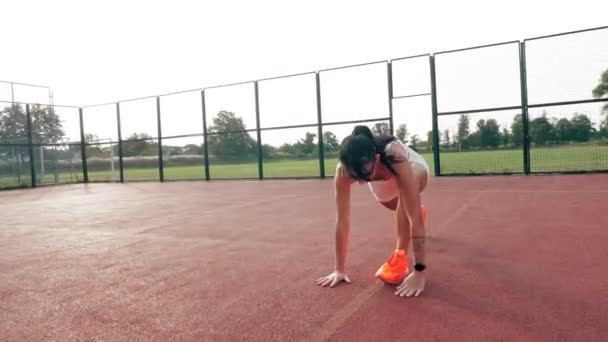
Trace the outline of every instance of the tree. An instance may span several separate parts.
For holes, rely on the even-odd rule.
[[[500,129],[499,125],[495,119],[488,119],[484,127],[481,135],[482,143],[483,147],[490,147],[495,148],[499,146],[501,140]]]
[[[530,122],[530,140],[537,145],[544,145],[550,143],[554,140],[553,131],[553,127],[547,118],[546,112],[543,112],[543,116],[536,118]]]
[[[267,159],[271,158],[276,154],[277,148],[274,147],[274,146],[267,144],[263,144],[262,147],[262,152],[263,158]]]
[[[32,134],[32,139],[34,143],[49,144],[60,142],[65,134],[59,117],[52,107],[38,105],[30,106]],[[26,144],[28,135],[27,126],[27,115],[22,106],[17,105],[13,105],[0,112],[0,136],[12,143]]]
[[[608,68],[602,74],[599,81],[598,85],[592,90],[592,94],[594,98],[602,98],[608,95]],[[608,102],[603,105],[602,110],[605,115],[604,121],[600,124],[600,130],[603,136],[608,137]]]
[[[428,146],[428,148],[432,151],[434,147],[433,142],[433,132],[432,130],[427,132],[427,138],[426,142]]]
[[[608,117],[607,117],[604,122],[602,126],[601,126],[599,131],[598,132],[599,137],[608,138]]]
[[[576,113],[570,121],[571,123],[571,137],[574,141],[581,142],[585,142],[590,140],[594,131],[591,121],[585,114],[580,114]]]
[[[457,135],[455,141],[459,146],[459,149],[466,148],[468,138],[470,133],[469,132],[469,119],[468,115],[464,114],[461,114],[459,118]]]
[[[315,139],[317,136],[316,134],[308,132],[305,133],[305,137],[304,139],[300,139],[296,144],[297,151],[303,154],[312,154],[317,148],[317,144],[315,143]]]
[[[503,127],[502,132],[502,138],[503,146],[506,147],[508,146],[512,139],[512,138],[508,130],[506,130],[508,129]]]
[[[264,153],[273,153],[278,152],[289,157],[308,157],[316,153],[318,144],[315,140],[317,136],[316,134],[310,132],[306,132],[304,138],[298,140],[295,144],[286,143],[282,144],[278,149],[274,149],[267,148]],[[323,132],[329,139],[328,140],[332,148],[337,145],[337,141],[334,134],[330,132]],[[324,144],[326,143],[324,140]]]
[[[572,140],[572,123],[566,118],[562,118],[557,121],[554,127],[554,133],[555,141],[560,144],[563,144],[567,142]]]
[[[208,146],[209,153],[219,159],[228,160],[247,158],[253,157],[257,152],[255,140],[246,132],[246,126],[241,118],[236,116],[234,113],[226,111],[220,111],[217,116],[213,119],[213,126],[209,127]]]
[[[0,112],[0,138],[3,144],[27,144],[27,130],[26,115],[24,112],[22,106],[14,105],[10,107],[7,107]]]
[[[390,128],[388,123],[384,122],[379,122],[381,123],[376,123],[372,128],[372,132],[376,134],[390,134]]]
[[[339,147],[339,143],[335,134],[330,131],[324,131],[323,134],[323,144],[325,152],[334,152],[338,151]]]
[[[61,142],[65,136],[59,116],[55,112],[53,108],[39,105],[33,105],[30,110],[32,123],[32,128],[33,142],[37,141],[44,144],[55,143]]]
[[[23,106],[16,105],[12,105],[0,111],[0,144],[20,144],[20,146],[4,146],[0,145],[0,156],[5,155],[10,160],[15,161],[14,167],[14,171],[18,178],[26,167],[25,162],[29,157],[27,115]],[[62,141],[65,134],[59,117],[52,107],[38,105],[34,105],[30,107],[32,142],[36,144],[49,144],[58,143]]]
[[[443,133],[443,142],[445,145],[449,145],[451,140],[450,137],[449,130],[447,129],[445,129]]]
[[[294,145],[287,143],[285,143],[279,147],[278,150],[280,152],[287,155],[291,155],[295,156],[297,153],[297,149]]]
[[[420,141],[420,140],[417,134],[415,134],[411,137],[410,146],[412,149],[416,150],[417,146],[417,145]]]
[[[466,141],[466,145],[472,147],[482,147],[481,132],[480,130],[475,131],[469,135]]]
[[[470,135],[468,140],[471,145],[475,146],[479,146],[483,148],[488,147],[497,148],[500,144],[501,138],[500,131],[500,127],[495,119],[487,119],[489,120],[480,119],[477,123],[477,131]]]
[[[513,122],[511,125],[511,131],[513,143],[515,147],[518,147],[522,145],[523,139],[523,118],[522,114],[518,114],[514,116]]]
[[[145,133],[138,134],[134,133],[125,140],[122,144],[123,156],[127,157],[144,156],[152,156],[158,154],[158,147],[157,143],[150,142],[151,136]]]
[[[608,69],[602,73],[598,85],[592,90],[592,94],[594,98],[598,98],[598,99],[608,95]],[[608,115],[608,103],[606,103],[603,107],[603,111],[607,112]]]
[[[396,138],[400,141],[405,144],[407,144],[408,132],[407,128],[405,124],[401,124],[398,128],[396,132]]]
[[[95,134],[92,134],[88,133],[86,134],[85,135],[85,141],[88,146],[87,147],[87,157],[104,157],[106,153],[104,152],[103,147],[100,142],[101,142],[99,136]]]

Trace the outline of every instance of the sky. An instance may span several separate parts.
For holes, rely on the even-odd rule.
[[[0,56],[0,80],[52,86],[55,104],[84,106],[231,83],[436,52],[607,25],[608,2],[604,1],[382,1],[229,1],[24,1],[0,2],[2,44]],[[439,112],[520,104],[518,51],[516,43],[487,49],[436,55]],[[527,46],[529,103],[587,99],[602,70],[608,68],[608,29],[592,33],[529,42]],[[364,67],[321,72],[323,122],[388,117],[386,63],[380,63]],[[316,123],[315,77],[311,74],[292,78],[259,82],[261,123],[263,127]],[[202,133],[200,92],[161,97],[163,136]],[[243,118],[248,128],[255,128],[255,108],[253,84],[206,90],[206,105],[210,123],[218,110],[231,110]],[[394,96],[399,96],[430,92],[428,57],[393,61]],[[393,100],[395,125],[406,124],[410,132],[424,138],[431,127],[430,96]],[[156,99],[121,103],[123,137],[143,132],[156,135]],[[116,139],[115,105],[85,108],[85,131],[103,138]],[[280,131],[264,131],[262,141],[276,145],[301,139],[309,128]],[[48,103],[48,89],[15,86],[15,101]],[[569,116],[576,111],[588,111],[595,121],[599,120],[599,104],[546,108],[554,117]],[[77,109],[57,109],[65,124],[70,141],[78,140]],[[517,111],[471,114],[472,124],[481,118],[495,118],[507,127]],[[457,116],[446,116],[439,119],[440,130],[455,130]],[[352,129],[352,125],[328,127],[341,138]],[[11,100],[10,86],[0,83],[0,100]],[[176,144],[192,143],[192,139],[175,139]],[[542,108],[531,111],[531,115],[541,115]]]

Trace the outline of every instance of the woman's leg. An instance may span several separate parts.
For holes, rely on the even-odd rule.
[[[397,249],[401,249],[407,252],[411,241],[411,227],[410,220],[399,199],[398,196],[394,201],[396,206],[395,211],[395,217],[397,232]],[[413,172],[418,181],[419,188],[415,190],[422,194],[428,183],[428,175],[427,170],[423,165],[413,164],[412,167]]]
[[[392,200],[380,203],[395,213],[396,231],[397,235],[396,250],[385,264],[384,263],[376,273],[376,276],[385,282],[393,284],[399,283],[411,269],[414,258],[412,248],[410,248],[412,239],[412,233],[410,220],[405,210],[401,204],[399,195]],[[426,188],[428,180],[428,173],[424,165],[415,165],[413,168],[414,174],[418,181],[419,187],[413,190],[421,192]]]
[[[407,251],[411,238],[410,220],[402,206],[398,196],[391,200],[386,202],[380,202],[381,204],[390,210],[395,212],[395,219],[397,231],[397,249],[402,249]],[[428,176],[427,169],[422,165],[413,164],[412,167],[414,174],[418,181],[419,187],[418,191],[421,193],[426,187],[428,180]]]
[[[399,205],[399,197],[397,197],[393,200],[381,204],[394,211],[395,211],[395,215],[397,230],[397,239],[396,250],[392,253],[390,258],[379,268],[375,275],[376,277],[389,284],[399,284],[408,272],[408,270],[411,266],[409,261],[412,258],[408,255],[412,248],[408,248],[411,240],[411,232],[409,219],[405,211],[401,205]]]
[[[425,190],[428,184],[429,176],[429,171],[428,167],[424,164],[418,163],[412,163],[411,165],[414,176],[417,178],[419,186],[418,192],[421,193]]]
[[[391,210],[395,212],[395,219],[397,230],[397,244],[396,249],[402,249],[407,251],[407,247],[411,238],[411,234],[410,225],[409,219],[405,211],[402,207],[399,202],[399,197],[397,197],[392,200],[387,202],[381,202],[382,205]]]
[[[395,214],[395,219],[397,231],[397,244],[396,248],[399,250],[404,250],[407,254],[408,249],[411,239],[411,235],[410,222],[409,218],[401,203],[399,203],[396,209]]]

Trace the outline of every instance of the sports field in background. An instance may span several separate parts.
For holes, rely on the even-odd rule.
[[[608,171],[608,146],[572,146],[574,147],[531,148],[531,172],[565,172],[588,171]],[[518,150],[509,150],[476,151],[472,152],[441,152],[441,174],[519,173],[523,172],[523,151]],[[317,158],[307,160],[264,160],[264,178],[283,177],[319,177],[319,162]],[[210,164],[210,174],[212,179],[240,178],[258,178],[258,166],[256,161],[249,161],[245,163],[215,164]],[[205,177],[203,164],[191,166],[177,166],[165,167],[164,174],[166,180],[201,179]],[[159,168],[140,168],[124,167],[125,181],[144,180],[159,180]],[[59,173],[56,178],[54,173],[46,173],[40,184],[69,183],[82,181],[82,172],[73,173]],[[19,179],[5,174],[0,176],[0,188],[27,186],[30,182],[29,173]],[[120,179],[117,167],[114,172],[110,170],[104,171],[89,171],[89,181],[112,181]],[[326,175],[330,176],[334,174],[337,158],[325,159],[325,169]],[[429,153],[423,154],[432,172],[434,168],[433,155]]]

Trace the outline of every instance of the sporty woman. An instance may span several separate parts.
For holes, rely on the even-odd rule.
[[[386,283],[398,285],[395,294],[402,297],[418,296],[425,288],[425,232],[426,210],[421,204],[421,194],[427,186],[429,175],[429,168],[423,157],[390,135],[373,135],[368,126],[356,126],[351,135],[343,140],[340,147],[338,163],[334,179],[337,208],[337,216],[335,236],[335,271],[317,280],[317,285],[333,287],[342,281],[352,282],[345,272],[345,266],[350,226],[350,203],[351,185],[356,182],[367,183],[377,201],[395,213],[397,242],[396,247],[388,260],[376,271],[376,277]],[[411,245],[415,261],[413,271],[411,271],[407,256]]]

